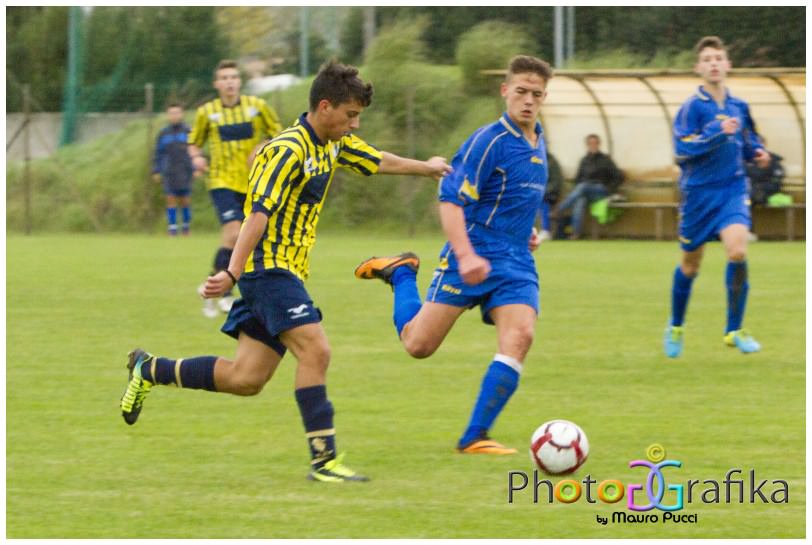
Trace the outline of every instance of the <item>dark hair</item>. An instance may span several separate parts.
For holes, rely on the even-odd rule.
[[[588,134],[585,139],[585,141],[589,141],[588,140],[593,138],[599,141],[597,142],[600,142],[601,141],[599,136],[597,134],[591,133],[593,134]]]
[[[218,71],[228,68],[233,68],[238,69],[238,65],[237,61],[229,59],[224,59],[219,61],[214,71],[214,78],[216,81]]]
[[[727,52],[727,48],[721,38],[717,36],[705,36],[700,39],[696,44],[694,48],[694,53],[698,56],[703,49],[709,47]]]
[[[553,76],[553,71],[548,63],[535,57],[523,55],[513,57],[510,61],[506,78],[508,80],[514,75],[524,73],[533,73],[538,75],[544,79],[545,83],[549,81]]]
[[[310,111],[315,111],[321,100],[327,100],[334,106],[354,100],[366,107],[370,106],[373,93],[373,84],[363,82],[358,76],[358,69],[352,66],[342,64],[333,59],[322,65],[311,86],[309,100]]]
[[[166,110],[173,108],[178,108],[182,109],[184,108],[182,104],[180,102],[176,101],[172,101],[167,104]]]

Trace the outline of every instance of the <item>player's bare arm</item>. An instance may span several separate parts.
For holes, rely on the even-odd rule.
[[[458,205],[447,202],[440,202],[440,217],[442,226],[458,262],[460,274],[466,284],[475,285],[484,282],[491,270],[490,261],[476,254],[467,234],[463,209]]]
[[[382,158],[378,172],[382,174],[410,174],[431,177],[437,180],[453,171],[445,158],[437,156],[432,157],[426,161],[422,161],[401,157],[392,153],[383,151]]]

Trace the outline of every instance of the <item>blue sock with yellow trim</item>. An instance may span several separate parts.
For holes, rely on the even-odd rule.
[[[416,276],[416,272],[409,267],[405,266],[399,266],[392,274],[391,281],[394,292],[394,299],[393,320],[399,337],[407,322],[412,320],[419,311],[422,305],[417,286]]]
[[[692,277],[686,276],[682,271],[678,264],[674,272],[672,291],[672,316],[670,325],[675,326],[682,326],[683,324],[688,302],[690,297],[692,284],[696,276]]]
[[[514,358],[501,354],[496,354],[483,379],[478,398],[476,402],[467,428],[458,444],[458,448],[463,448],[473,441],[483,436],[490,429],[503,408],[518,387],[522,363]]]
[[[218,356],[201,356],[193,358],[174,360],[160,357],[156,357],[143,365],[141,370],[143,378],[154,384],[167,385],[173,385],[184,388],[193,389],[204,389],[210,391],[217,391],[214,382],[214,367]]]
[[[335,431],[333,423],[334,409],[327,397],[325,384],[295,389],[295,396],[302,418],[311,455],[311,465],[317,469],[336,456],[335,437]]]

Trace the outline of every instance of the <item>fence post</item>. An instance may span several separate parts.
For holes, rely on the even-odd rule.
[[[415,132],[415,98],[416,90],[414,86],[410,86],[406,91],[406,137],[408,149],[408,158],[415,158],[416,153]],[[415,209],[414,202],[415,192],[417,191],[418,185],[412,181],[409,185],[407,192],[408,197],[407,202],[409,231],[408,229],[409,238],[415,236]]]
[[[147,83],[145,86],[145,113],[147,122],[146,126],[147,126],[146,136],[147,140],[147,177],[149,177],[150,167],[151,169],[152,149],[152,121],[154,106],[153,104],[154,100],[154,87],[152,83]]]
[[[30,151],[31,109],[30,84],[24,84],[22,88],[23,97],[24,127],[23,143],[24,161],[23,184],[24,182],[24,229],[26,235],[30,235],[32,228],[32,221],[31,200],[32,186],[30,167],[31,154]]]
[[[153,131],[154,97],[154,87],[153,83],[146,83],[144,88],[145,94],[145,99],[144,114],[146,118],[146,144],[145,169],[143,191],[143,202],[139,204],[143,211],[142,220],[145,225],[152,222],[156,214],[156,206],[151,178],[151,174],[154,144],[152,135]]]

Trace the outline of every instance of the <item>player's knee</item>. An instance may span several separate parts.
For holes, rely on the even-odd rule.
[[[259,394],[263,390],[265,383],[257,381],[247,381],[241,385],[241,395],[246,396],[254,396]]]
[[[739,262],[746,260],[746,250],[742,247],[731,248],[727,253],[728,261]]]
[[[683,261],[680,266],[681,271],[685,276],[690,277],[694,277],[698,275],[700,267],[700,263],[695,261]]]
[[[409,355],[417,359],[423,359],[432,355],[436,351],[437,346],[423,339],[414,339],[407,337],[403,339],[403,346]]]
[[[331,350],[329,345],[325,342],[320,342],[309,345],[299,359],[300,364],[319,372],[323,373],[327,371],[331,357]]]
[[[525,353],[529,350],[533,342],[534,336],[534,327],[528,325],[524,325],[515,328],[511,334],[511,344],[515,346],[519,350]]]
[[[230,386],[231,392],[237,395],[244,396],[254,396],[259,394],[263,389],[267,381],[267,378],[256,374],[238,374],[238,375],[231,377]]]
[[[324,343],[320,343],[316,346],[313,349],[312,355],[315,360],[326,369],[328,367],[331,357],[331,349],[329,345],[325,341]]]

